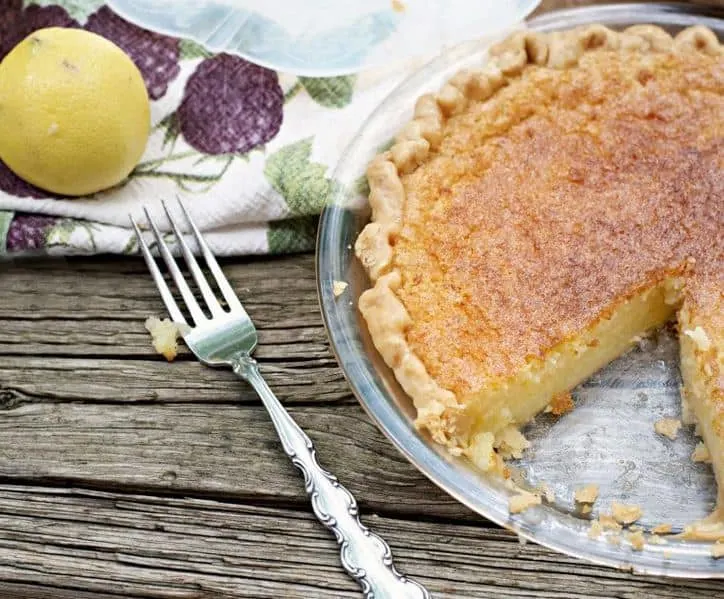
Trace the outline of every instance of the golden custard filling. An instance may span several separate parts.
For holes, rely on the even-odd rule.
[[[556,34],[517,33],[491,51],[492,61],[481,70],[459,73],[434,96],[422,96],[415,107],[415,119],[401,131],[391,149],[374,158],[368,170],[372,221],[361,233],[355,248],[374,285],[361,296],[359,305],[375,345],[417,407],[417,424],[456,454],[465,453],[486,470],[500,464],[499,455],[517,455],[527,444],[517,430],[548,406],[565,406],[565,393],[626,350],[641,335],[675,316],[679,319],[685,395],[700,424],[720,485],[724,489],[724,337],[722,321],[724,266],[724,52],[714,33],[699,26],[685,30],[674,39],[661,29],[642,25],[618,34],[598,25]]]

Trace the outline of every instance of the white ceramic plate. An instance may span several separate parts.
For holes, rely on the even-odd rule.
[[[465,460],[452,457],[413,427],[414,408],[372,345],[356,307],[358,296],[370,284],[351,250],[358,233],[370,217],[365,197],[353,191],[369,160],[411,116],[411,109],[417,96],[435,89],[458,69],[484,61],[485,47],[466,47],[432,62],[393,92],[364,125],[339,164],[334,177],[345,185],[323,216],[318,239],[318,272],[321,303],[332,345],[356,395],[378,425],[414,465],[448,493],[482,515],[538,543],[593,562],[640,572],[685,577],[724,578],[724,560],[712,560],[709,544],[671,540],[666,545],[648,544],[638,553],[624,540],[620,546],[587,537],[590,522],[574,513],[573,490],[586,482],[600,485],[600,496],[593,515],[610,509],[611,500],[640,505],[645,513],[640,523],[648,529],[660,523],[671,523],[675,531],[712,510],[717,494],[710,465],[693,463],[690,458],[696,442],[691,430],[684,430],[674,443],[655,434],[654,422],[663,416],[680,414],[679,377],[676,339],[665,329],[654,340],[622,357],[573,391],[577,409],[556,421],[541,416],[525,432],[533,447],[517,465],[532,486],[544,481],[555,491],[556,501],[511,517],[508,512],[509,491],[496,479],[480,473]],[[724,11],[688,5],[632,4],[579,9],[550,13],[529,23],[531,27],[542,30],[562,29],[585,23],[600,22],[619,29],[637,23],[655,23],[675,31],[691,24],[704,24],[724,35]],[[348,281],[346,294],[336,299],[331,291],[333,280]]]

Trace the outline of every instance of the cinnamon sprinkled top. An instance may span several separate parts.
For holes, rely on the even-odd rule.
[[[721,296],[724,285],[724,59],[691,51],[679,54],[600,51],[585,54],[576,68],[558,70],[528,65],[522,75],[486,102],[472,103],[465,112],[446,121],[442,145],[415,172],[401,177],[407,194],[400,234],[394,240],[394,261],[403,278],[398,294],[412,318],[406,340],[441,386],[462,394],[475,389],[491,377],[503,377],[605,316],[621,300],[675,272],[709,291],[697,290],[698,297]]]

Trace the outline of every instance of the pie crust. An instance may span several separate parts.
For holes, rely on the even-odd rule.
[[[490,422],[492,411],[482,416],[473,407],[474,384],[487,385],[525,369],[533,376],[546,376],[547,360],[553,353],[559,364],[591,349],[601,366],[622,353],[631,342],[629,338],[606,351],[596,348],[599,337],[618,326],[611,312],[645,314],[649,306],[659,306],[640,323],[647,330],[669,320],[678,308],[682,336],[682,360],[687,398],[707,403],[706,441],[717,440],[712,456],[724,448],[724,350],[722,314],[724,247],[721,233],[724,226],[724,201],[700,200],[685,208],[709,211],[698,215],[690,238],[685,231],[675,247],[658,248],[650,232],[640,253],[623,247],[632,240],[615,229],[596,234],[601,244],[612,243],[624,265],[611,265],[610,272],[621,269],[620,278],[602,277],[603,284],[617,288],[609,309],[592,318],[583,303],[595,277],[588,279],[588,287],[571,295],[570,313],[583,315],[559,330],[541,332],[536,342],[546,351],[525,355],[526,348],[507,346],[495,358],[486,353],[484,377],[471,366],[476,357],[457,356],[453,345],[439,348],[429,341],[443,339],[450,322],[416,331],[413,325],[424,315],[433,321],[438,309],[473,301],[463,290],[458,297],[434,296],[427,278],[447,277],[448,271],[425,271],[420,264],[430,258],[405,241],[413,226],[418,237],[429,217],[430,236],[424,252],[433,247],[438,204],[424,202],[425,194],[451,195],[441,209],[450,220],[452,202],[487,200],[492,192],[474,187],[478,171],[466,179],[473,165],[492,164],[510,148],[525,152],[520,163],[533,166],[545,145],[526,150],[523,134],[546,136],[554,126],[564,128],[568,123],[537,112],[538,103],[574,103],[585,97],[580,110],[588,110],[586,134],[597,135],[593,113],[613,97],[610,86],[619,70],[632,86],[640,85],[642,102],[652,114],[636,116],[654,121],[650,138],[636,137],[635,128],[626,129],[624,116],[616,133],[630,132],[617,146],[630,148],[631,158],[613,157],[614,164],[630,165],[649,149],[658,169],[674,154],[656,153],[670,141],[660,139],[661,145],[646,147],[658,132],[677,134],[678,129],[655,128],[659,122],[675,122],[686,102],[655,105],[650,89],[676,69],[681,83],[692,84],[686,101],[699,106],[705,93],[724,95],[724,51],[715,34],[705,27],[689,27],[673,37],[658,27],[640,24],[618,33],[598,24],[555,33],[517,32],[489,50],[489,61],[479,69],[460,71],[435,94],[424,95],[416,102],[413,119],[400,131],[390,149],[374,157],[367,170],[372,217],[355,244],[356,253],[374,285],[360,296],[359,305],[375,346],[417,408],[416,424],[456,455],[465,454],[487,469],[500,461],[490,452],[505,430],[521,427],[546,406],[509,414],[480,429],[481,418]],[[658,194],[676,185],[703,180],[711,189],[692,188],[687,195],[710,193],[721,199],[724,152],[724,119],[718,103],[713,114],[698,131],[687,130],[681,117],[681,144],[671,169],[681,169],[677,176],[651,183]],[[639,258],[660,250],[671,254],[658,271]],[[584,181],[595,169],[569,168],[571,185]],[[440,252],[461,250],[452,226]],[[688,159],[685,145],[693,139],[709,149]],[[563,133],[549,139],[551,151],[576,140]],[[499,316],[496,325],[523,327],[522,318]],[[648,218],[643,209],[626,212],[627,221]],[[484,302],[490,293],[504,294],[505,286],[489,290],[479,288]],[[413,224],[406,222],[406,211],[426,214]],[[724,455],[713,456],[716,472],[724,472]],[[638,273],[638,288],[623,280],[628,272]],[[678,222],[687,215],[673,210],[667,217]],[[531,310],[532,318],[544,314],[545,305]],[[535,183],[507,182],[534,190]],[[530,203],[526,219],[535,213],[535,203]],[[523,328],[518,328],[511,340],[521,339]],[[681,68],[683,61],[693,64],[691,71]],[[521,216],[511,207],[510,219]],[[600,193],[610,192],[603,181]],[[697,78],[700,71],[707,70],[708,76]],[[620,200],[616,209],[627,211]],[[512,312],[525,314],[519,305]]]

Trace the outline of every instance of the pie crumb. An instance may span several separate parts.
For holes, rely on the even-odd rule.
[[[406,9],[406,6],[402,0],[391,0],[391,4],[394,11],[399,13],[403,13]]]
[[[588,537],[592,539],[599,538],[603,532],[603,528],[598,520],[594,520],[591,524],[588,533]]]
[[[597,498],[599,493],[599,486],[594,484],[590,484],[583,487],[576,489],[574,493],[574,499],[576,503],[587,504],[594,504]]]
[[[664,436],[672,440],[675,440],[682,425],[681,420],[673,418],[663,418],[655,422],[654,427],[657,434]]]
[[[550,403],[550,412],[556,416],[560,416],[573,410],[575,406],[572,397],[570,393],[562,393],[553,398]]]
[[[582,504],[581,509],[581,513],[585,515],[589,514],[591,513],[593,508],[590,504]]]
[[[613,502],[611,507],[613,518],[619,523],[625,525],[629,525],[635,522],[641,517],[643,513],[641,509],[638,505],[630,505]]]
[[[724,543],[720,542],[711,545],[711,555],[714,559],[718,559],[724,557]]]
[[[660,545],[667,544],[667,540],[664,538],[656,534],[653,534],[649,536],[648,541],[650,544],[656,545]]]
[[[156,352],[164,356],[169,362],[174,360],[177,355],[178,349],[177,339],[187,333],[189,329],[187,325],[176,323],[168,319],[160,319],[156,317],[149,317],[145,322],[145,327],[151,335],[153,346]]]
[[[598,520],[600,524],[604,530],[621,530],[621,525],[610,515],[605,514],[601,514]]]
[[[711,455],[707,447],[703,442],[699,442],[696,446],[693,452],[691,457],[694,462],[698,462],[711,463],[712,461]]]
[[[493,469],[495,465],[495,452],[493,448],[494,438],[493,434],[489,432],[477,433],[473,438],[468,449],[468,454],[472,462],[483,471],[487,472]]]
[[[629,532],[627,535],[627,539],[630,543],[633,550],[636,551],[643,551],[645,544],[645,539],[642,530],[638,530],[634,532]]]
[[[336,298],[343,294],[346,289],[347,289],[348,285],[346,282],[342,281],[334,280],[333,283],[333,293]]]
[[[523,452],[530,447],[530,443],[522,433],[515,426],[508,426],[497,434],[495,438],[494,447],[498,449],[499,454],[505,459],[513,458],[518,459],[522,458]]]
[[[672,531],[672,525],[668,523],[663,523],[653,527],[651,532],[656,535],[666,534],[670,534]]]
[[[537,505],[540,505],[542,501],[540,495],[535,494],[523,491],[509,499],[509,512],[512,514],[517,514]]]
[[[551,488],[547,483],[541,483],[538,487],[538,489],[548,503],[555,503],[555,494]]]

